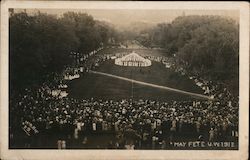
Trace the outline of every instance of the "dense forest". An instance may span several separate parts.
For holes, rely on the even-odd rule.
[[[218,80],[223,82],[230,81],[234,82],[238,80],[239,60],[239,27],[238,23],[231,19],[218,16],[180,16],[170,23],[159,24],[152,29],[142,31],[137,37],[136,39],[146,47],[160,47],[165,49],[168,56],[174,56],[177,63],[190,71],[206,77],[208,79]],[[233,84],[238,84],[237,82]]]
[[[72,52],[78,52],[84,54],[86,54],[108,43],[108,40],[117,36],[115,29],[110,25],[104,22],[94,20],[92,16],[82,13],[68,12],[59,17],[58,16],[46,14],[38,12],[34,14],[27,14],[26,12],[16,13],[11,12],[9,20],[9,32],[10,70],[11,76],[10,76],[12,84],[20,86],[43,80],[44,76],[48,73],[51,73],[61,71],[65,65],[71,63],[70,54]]]

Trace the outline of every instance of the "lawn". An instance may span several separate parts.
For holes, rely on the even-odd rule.
[[[69,93],[69,97],[80,98],[112,99],[126,99],[130,98],[137,99],[168,100],[189,100],[194,98],[186,95],[170,91],[154,88],[138,84],[133,84],[130,82],[125,81],[91,73],[88,73],[78,79],[73,80],[68,83],[69,87],[68,91]],[[202,90],[191,80],[186,76],[181,75],[177,73],[170,69],[165,68],[161,63],[155,62],[152,63],[152,66],[148,67],[127,67],[119,66],[114,64],[114,60],[109,60],[104,62],[100,67],[96,69],[97,71],[111,74],[145,82],[174,88],[186,91],[197,93],[202,93]]]

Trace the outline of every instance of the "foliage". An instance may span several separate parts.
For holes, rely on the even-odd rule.
[[[238,24],[234,21],[230,19],[217,16],[182,16],[175,19],[172,23],[166,24],[159,24],[154,28],[150,30],[145,31],[136,39],[138,40],[148,47],[157,46],[164,48],[172,55],[176,55],[175,59],[178,63],[186,68],[191,71],[196,72],[200,74],[205,75],[210,78],[222,81],[238,77],[239,62],[239,28]]]
[[[82,13],[69,12],[64,14],[60,17],[53,15],[44,14],[39,12],[32,15],[25,12],[17,13],[12,12],[9,21],[9,38],[10,64],[11,84],[14,84],[18,86],[34,83],[36,83],[43,80],[45,74],[61,71],[65,66],[71,62],[70,55],[70,51],[79,52],[85,54],[97,48],[102,44],[107,44],[109,38],[115,36],[115,30],[110,26],[102,22],[94,20],[92,16]]]

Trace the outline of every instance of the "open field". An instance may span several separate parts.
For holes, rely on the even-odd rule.
[[[174,92],[151,87],[133,83],[110,77],[88,73],[78,79],[69,82],[69,87],[68,91],[70,97],[79,98],[116,99],[130,98],[137,99],[169,100],[189,100],[194,97]],[[119,66],[114,64],[114,60],[109,60],[105,62],[98,68],[95,70],[98,71],[135,80],[173,88],[195,93],[202,94],[202,90],[191,80],[186,76],[181,75],[171,70],[164,67],[164,65],[157,62],[153,62],[151,67],[129,67]]]

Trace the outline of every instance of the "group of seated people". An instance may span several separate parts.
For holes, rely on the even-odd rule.
[[[76,140],[81,136],[89,134],[102,134],[106,132],[111,132],[122,135],[125,141],[124,145],[129,142],[134,144],[140,142],[140,148],[147,147],[151,147],[168,142],[178,141],[178,138],[182,137],[193,140],[197,139],[201,136],[203,141],[221,141],[230,140],[234,137],[238,137],[238,102],[225,100],[215,101],[209,101],[199,100],[201,101],[162,102],[144,99],[145,100],[119,100],[121,101],[91,99],[81,100],[66,97],[62,98],[54,97],[43,91],[37,92],[27,89],[24,93],[20,94],[19,97],[12,102],[10,110],[11,114],[11,128],[22,127],[22,122],[26,121],[35,126],[39,133],[37,134],[50,133],[58,134],[58,138],[65,141],[70,137]],[[132,130],[134,134],[126,137],[127,130]],[[130,138],[131,136],[136,138]]]

